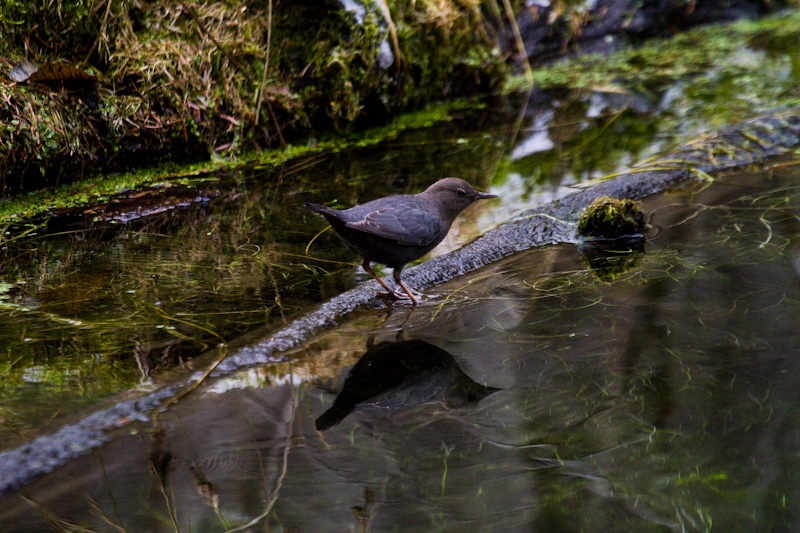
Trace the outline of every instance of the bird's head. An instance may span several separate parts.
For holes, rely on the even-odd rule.
[[[441,212],[453,218],[466,208],[477,200],[495,198],[496,195],[482,192],[475,190],[470,184],[463,180],[458,178],[448,177],[438,181],[425,190],[422,194],[426,196],[428,200],[435,203]]]

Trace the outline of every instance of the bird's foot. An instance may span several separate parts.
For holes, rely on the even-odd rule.
[[[420,298],[421,294],[416,291],[415,292],[412,288],[411,292],[411,296],[401,289],[396,289],[392,292],[392,296],[396,299],[401,300],[412,301],[416,298]]]
[[[398,300],[411,300],[411,297],[407,294],[401,289],[397,289],[390,291],[384,291],[380,290],[376,291],[376,295],[383,297],[386,297]],[[421,295],[416,291],[411,290],[415,297],[420,297]]]
[[[415,303],[421,297],[421,293],[415,290],[411,289],[411,293],[413,294],[413,298],[408,294],[400,288],[388,292],[386,291],[376,291],[376,295],[382,297],[386,297],[390,298],[394,300],[411,301]]]
[[[400,299],[411,299],[409,295],[402,288],[398,288],[393,291],[393,293],[396,297]],[[409,287],[407,288],[413,296],[417,298],[421,298],[422,294],[419,292]]]

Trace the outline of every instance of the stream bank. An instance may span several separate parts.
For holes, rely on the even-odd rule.
[[[783,3],[747,2],[661,3],[659,9],[642,8],[634,2],[560,3],[510,2],[513,17],[494,0],[478,2],[351,1],[340,0],[258,3],[239,0],[199,4],[182,0],[72,2],[60,0],[41,5],[15,1],[5,3],[0,13],[5,33],[0,41],[0,135],[0,195],[6,199],[22,192],[54,187],[109,173],[130,172],[163,165],[248,159],[263,150],[313,145],[328,138],[380,125],[431,102],[495,93],[513,71],[521,72],[526,60],[537,66],[569,55],[612,51],[709,22],[759,16],[781,7]],[[518,28],[522,42],[512,38]]]
[[[389,194],[418,192],[440,177],[454,174],[501,196],[494,203],[464,215],[436,253],[445,254],[487,232],[491,236],[456,254],[442,256],[410,272],[416,285],[423,288],[498,258],[537,243],[572,239],[570,221],[593,192],[567,196],[589,182],[629,171],[633,161],[646,161],[628,178],[605,180],[599,185],[618,195],[639,195],[681,181],[705,188],[718,170],[791,149],[796,140],[796,113],[771,108],[798,109],[797,12],[757,20],[691,30],[668,40],[656,40],[609,56],[583,55],[533,71],[538,87],[531,93],[524,78],[511,79],[510,86],[525,88],[506,97],[443,104],[402,116],[391,125],[349,135],[336,134],[302,146],[239,157],[216,157],[190,165],[157,168],[132,175],[103,175],[56,191],[61,196],[25,195],[5,203],[0,303],[4,380],[0,387],[0,438],[11,458],[15,450],[28,450],[37,473],[105,441],[108,427],[127,431],[130,418],[152,421],[152,413],[178,396],[221,355],[211,349],[222,342],[232,357],[217,370],[222,373],[256,364],[257,372],[272,372],[271,360],[292,367],[292,352],[280,351],[307,337],[352,316],[351,309],[382,312],[382,302],[374,300],[369,286],[349,291],[364,280],[351,254],[329,233],[308,244],[324,224],[301,209],[303,201],[324,201],[344,207]],[[331,380],[338,366],[317,365],[310,375]],[[728,128],[757,114],[766,117]],[[454,299],[439,302],[447,313]],[[682,145],[692,157],[672,150]],[[488,230],[511,219],[503,230]],[[574,245],[559,246],[577,255]],[[709,130],[718,134],[696,138]]]

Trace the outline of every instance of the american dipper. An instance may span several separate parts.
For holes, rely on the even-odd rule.
[[[493,198],[497,195],[476,191],[466,181],[456,178],[446,178],[436,182],[423,192],[415,195],[397,195],[382,198],[344,210],[336,210],[308,202],[304,206],[322,215],[350,248],[363,257],[362,268],[371,275],[392,295],[398,298],[408,297],[415,305],[419,302],[401,278],[402,269],[408,263],[425,255],[444,239],[457,215],[476,200]],[[370,262],[382,263],[392,268],[394,279],[404,292],[392,291],[384,281],[376,275],[370,266]]]

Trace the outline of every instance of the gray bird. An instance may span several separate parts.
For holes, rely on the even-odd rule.
[[[446,178],[436,182],[423,192],[415,195],[397,195],[382,198],[344,210],[335,210],[318,204],[306,203],[305,207],[324,216],[333,228],[348,246],[363,258],[362,267],[371,275],[392,295],[398,298],[408,297],[416,306],[418,300],[401,278],[402,269],[408,263],[425,255],[444,239],[457,215],[478,199],[493,199],[496,195],[476,191],[466,181],[456,178]],[[393,290],[371,269],[370,262],[380,263],[393,268],[394,279],[405,294]]]

